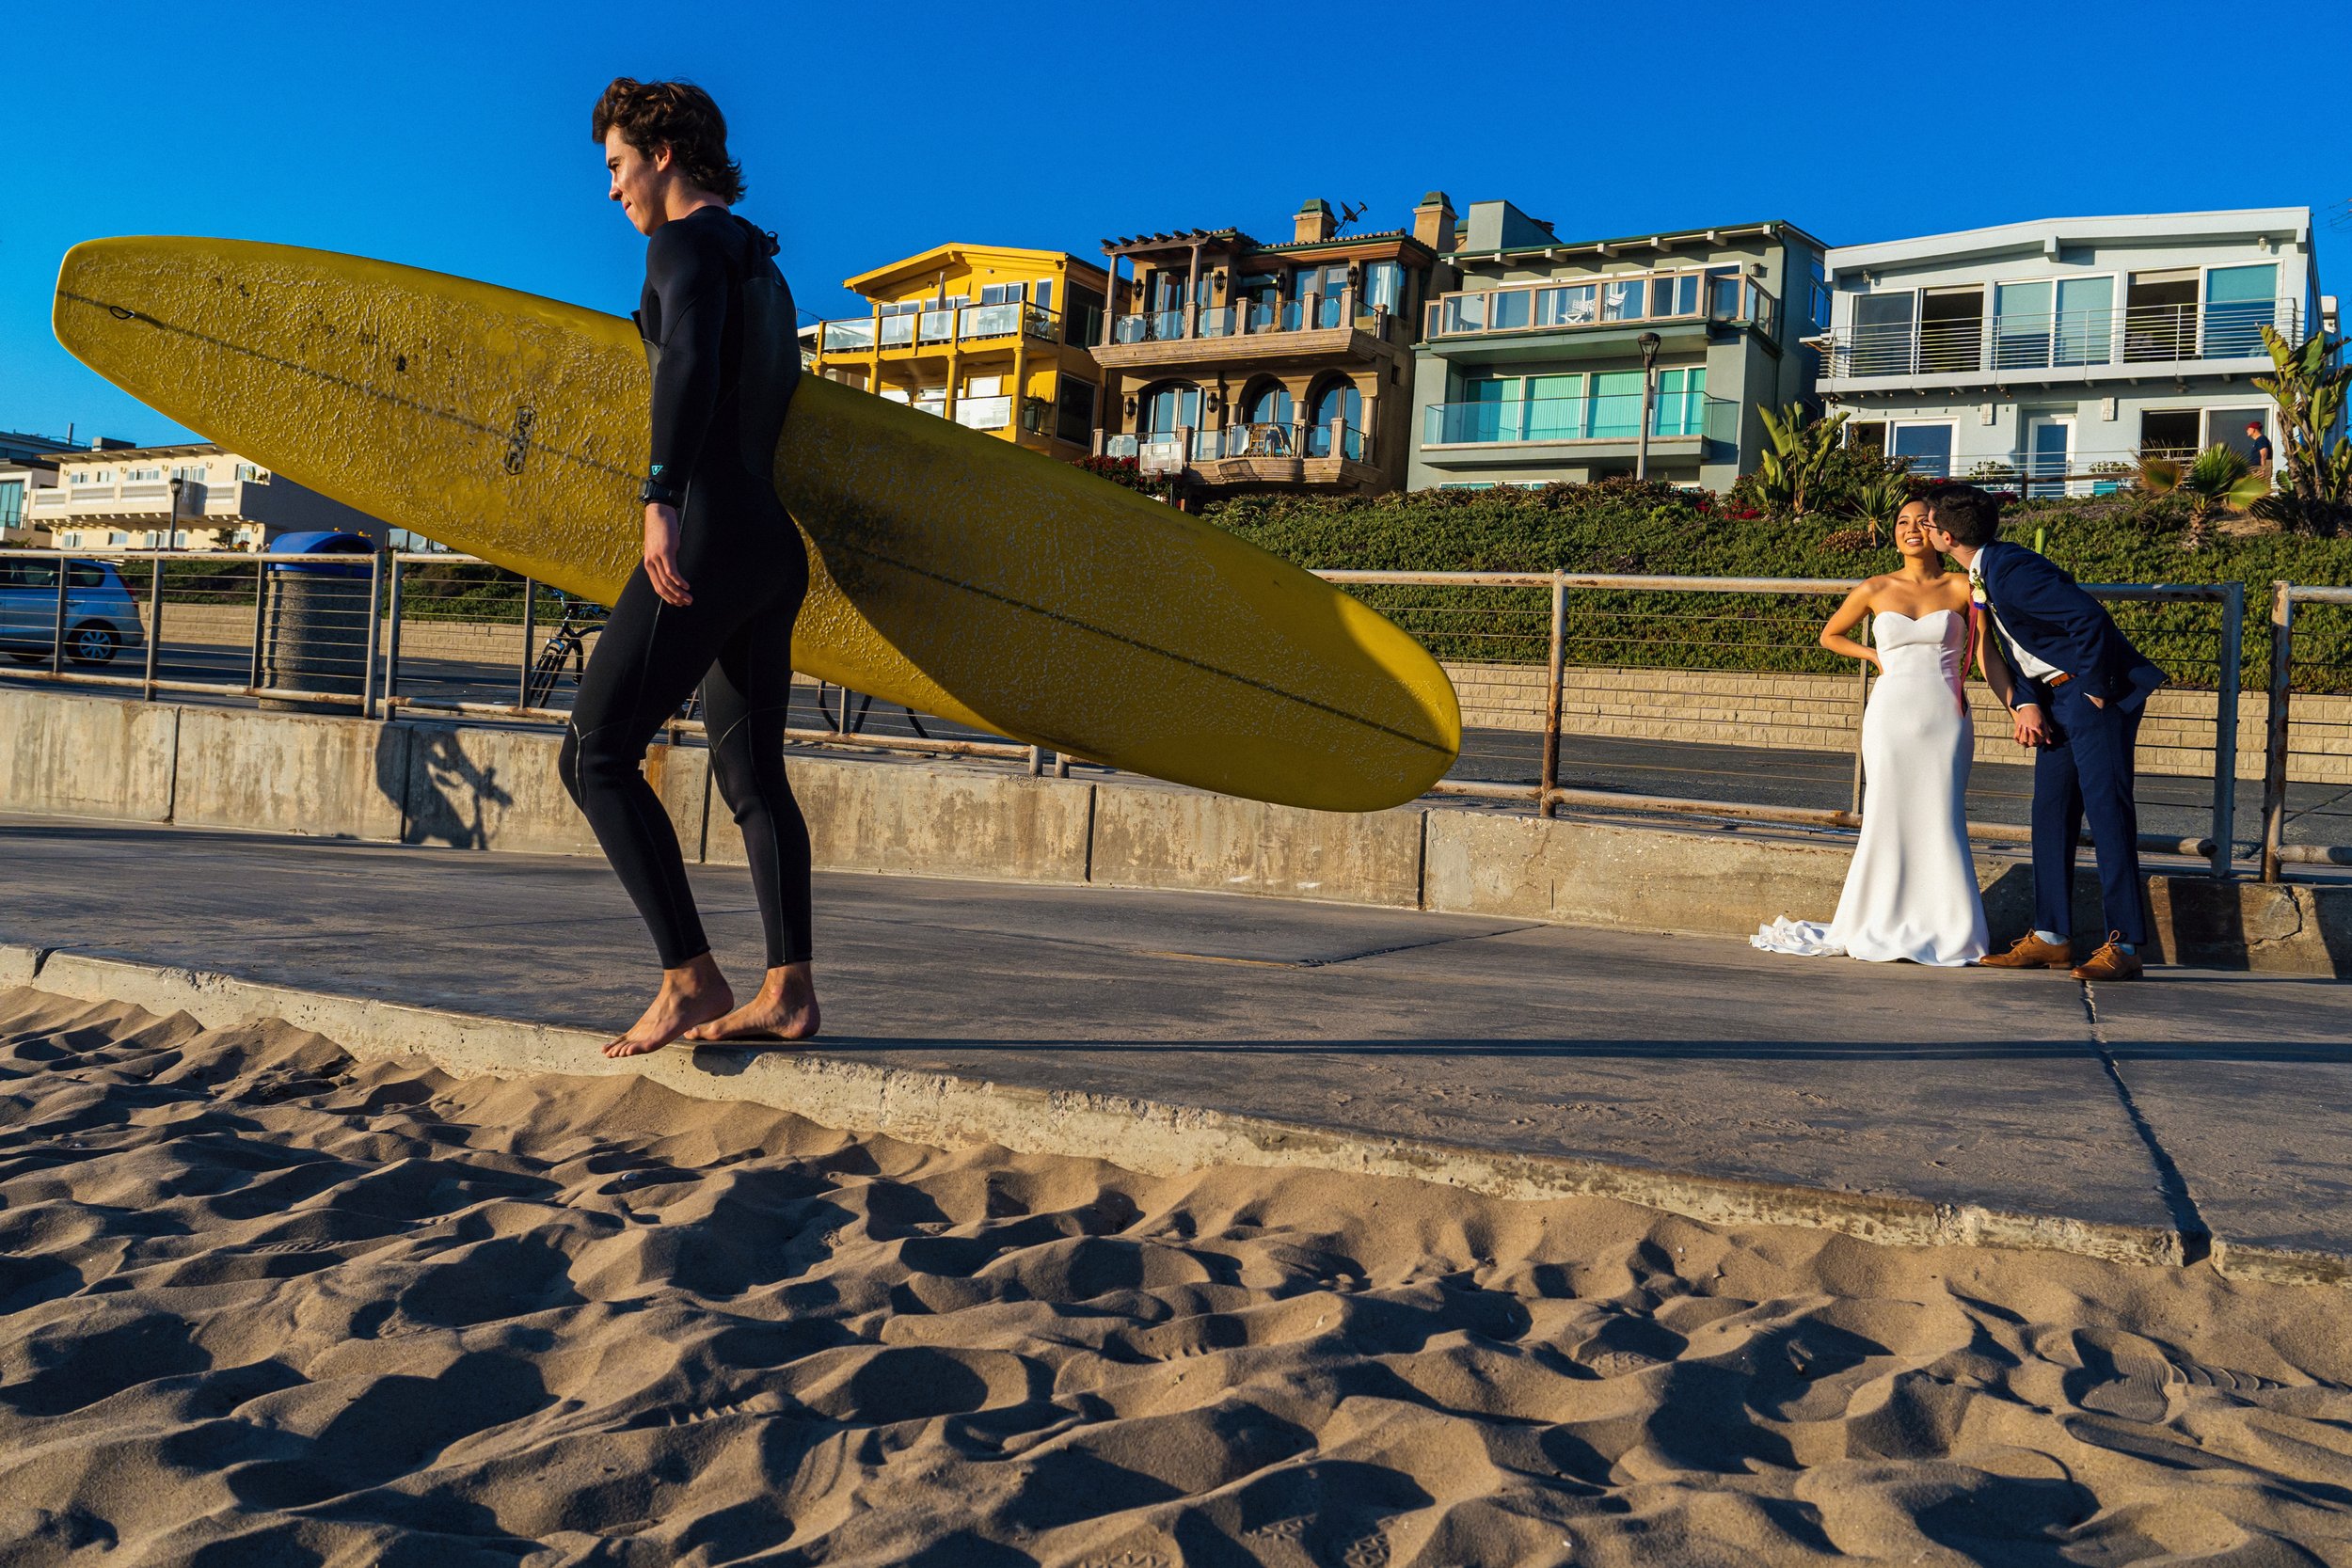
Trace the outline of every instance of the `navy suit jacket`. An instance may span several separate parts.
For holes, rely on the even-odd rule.
[[[2081,588],[2069,573],[2031,548],[1997,540],[1986,546],[1978,559],[1979,575],[2000,626],[2019,647],[2080,683],[2080,691],[2128,711],[2137,709],[2169,677],[2130,642],[2100,603]],[[2047,707],[2048,691],[2038,689],[2035,699]]]

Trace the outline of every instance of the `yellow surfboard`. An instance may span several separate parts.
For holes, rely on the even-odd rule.
[[[1046,457],[849,387],[803,376],[776,449],[775,483],[808,541],[812,584],[793,645],[795,668],[863,693],[1112,766],[1234,795],[1327,810],[1376,810],[1414,798],[1445,772],[1460,747],[1459,707],[1446,673],[1411,638],[1360,602],[1220,529]],[[467,279],[375,261],[266,244],[183,238],[116,238],[77,245],[63,261],[53,313],[58,341],[103,375],[209,439],[373,516],[597,602],[612,604],[639,559],[649,372],[629,320]]]

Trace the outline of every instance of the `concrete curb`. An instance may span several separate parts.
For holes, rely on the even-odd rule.
[[[667,1051],[626,1064],[601,1056],[602,1034],[249,982],[231,975],[0,943],[0,988],[24,987],[73,1000],[127,1004],[159,1015],[185,1013],[212,1029],[275,1018],[328,1037],[358,1057],[418,1056],[456,1076],[640,1075],[698,1100],[763,1103],[834,1129],[944,1148],[982,1141],[1018,1151],[1101,1159],[1147,1175],[1172,1175],[1218,1164],[1315,1169],[1410,1178],[1506,1198],[1604,1196],[1719,1226],[1767,1224],[1826,1229],[1882,1244],[1992,1246],[2058,1251],[2120,1262],[2180,1266],[2207,1242],[2168,1229],[1668,1171],[1586,1159],[1529,1155],[1353,1132],[1133,1098],[1039,1090],[787,1052]],[[2210,1258],[2224,1275],[2285,1284],[2352,1282],[2352,1257],[2228,1245],[2214,1239]]]

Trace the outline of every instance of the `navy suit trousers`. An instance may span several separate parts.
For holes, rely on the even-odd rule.
[[[2067,936],[2073,929],[2072,896],[2078,836],[2088,821],[2100,878],[2106,929],[2137,945],[2148,940],[2137,846],[2137,825],[2134,788],[2136,741],[2143,709],[2138,704],[2127,712],[2111,702],[2103,707],[2091,703],[2074,682],[2050,694],[2049,712],[2058,741],[2037,753],[2032,820],[2036,927]]]

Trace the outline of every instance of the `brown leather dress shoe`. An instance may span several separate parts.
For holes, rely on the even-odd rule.
[[[2085,962],[2072,970],[2073,977],[2080,981],[2122,981],[2139,978],[2143,974],[2143,966],[2136,952],[2127,952],[2118,945],[2121,933],[2110,933],[2108,940]]]
[[[2006,953],[1989,955],[1978,961],[1978,966],[2006,969],[2066,969],[2072,962],[2070,943],[2047,943],[2029,932],[2017,940]]]

